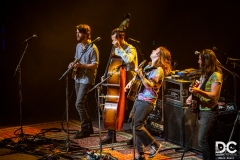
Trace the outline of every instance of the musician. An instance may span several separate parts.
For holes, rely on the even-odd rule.
[[[77,68],[77,72],[75,78],[74,76],[75,83],[76,97],[76,101],[75,105],[80,117],[81,125],[81,131],[78,131],[74,137],[76,139],[87,137],[89,137],[93,132],[92,122],[91,122],[88,111],[87,106],[87,98],[88,92],[90,88],[95,82],[99,60],[99,53],[97,48],[95,44],[87,45],[92,41],[90,40],[91,36],[91,31],[90,27],[86,24],[81,24],[75,27],[77,28],[76,32],[77,41],[81,42],[77,44],[75,56],[74,58],[77,59],[81,57],[79,63],[75,64],[74,67]],[[68,67],[71,67],[73,64],[73,62],[71,62]],[[86,50],[87,51],[83,52],[85,48]]]
[[[117,56],[121,57],[124,63],[125,66],[126,64],[126,83],[127,83],[137,74],[134,72],[134,68],[137,67],[138,63],[138,59],[137,55],[136,48],[129,44],[125,41],[125,32],[123,31],[119,31],[119,28],[117,28],[111,31],[111,37],[113,46],[115,47],[114,52],[112,55],[113,56],[117,55]],[[116,140],[116,131],[112,130],[108,130],[108,134],[106,138],[102,140],[101,144],[108,144],[114,142],[115,144]],[[126,103],[125,110],[130,110],[132,106],[133,101],[132,103],[130,100],[126,99]],[[128,114],[126,113],[125,114],[128,118]]]
[[[200,112],[199,115],[200,119],[199,122],[198,141],[199,145],[202,149],[203,159],[206,160],[213,159],[214,155],[214,145],[212,149],[209,144],[209,139],[212,128],[217,119],[218,114],[218,110],[217,106],[220,95],[223,80],[222,77],[222,71],[220,67],[219,63],[214,52],[212,50],[208,49],[204,49],[199,55],[199,61],[198,59],[199,66],[201,70],[200,84],[199,87],[190,87],[189,91],[199,98],[199,108]],[[192,95],[191,94],[186,101],[187,104],[191,104],[192,99]],[[213,149],[213,152],[210,151]]]
[[[143,72],[141,68],[134,68],[142,82],[143,86],[136,98],[134,104],[132,112],[135,113],[135,122],[136,142],[136,146],[138,153],[137,160],[145,160],[144,151],[144,146],[151,146],[151,150],[149,155],[149,159],[155,156],[160,150],[162,145],[155,140],[147,130],[144,126],[146,119],[152,110],[157,101],[158,95],[159,90],[164,80],[164,76],[168,75],[171,71],[171,55],[169,51],[164,47],[160,47],[155,50],[153,50],[150,56],[151,60],[150,65],[147,65],[143,70]],[[125,90],[126,91],[131,88],[133,80],[126,85]],[[131,126],[133,128],[133,120]]]

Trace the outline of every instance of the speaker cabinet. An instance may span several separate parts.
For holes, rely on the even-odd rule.
[[[171,103],[165,102],[164,105],[164,130],[164,138],[169,141],[180,145],[183,146],[184,144],[184,129],[183,125],[184,110],[182,106],[176,105]]]
[[[200,152],[201,150],[198,143],[198,138],[199,124],[195,114],[191,113],[191,111],[184,107],[179,105],[167,102],[164,102],[164,126],[163,128],[164,138],[169,141],[177,144],[183,146],[187,146],[187,144],[190,149],[193,149]],[[231,113],[229,114],[219,115],[215,124],[212,129],[211,134],[209,138],[210,143],[210,147],[214,149],[215,143],[217,141],[221,141],[225,143],[227,143],[231,134],[231,132],[233,128],[233,124],[237,116],[237,113]],[[231,140],[236,142],[238,143],[237,148],[239,148],[240,139],[239,136],[240,127],[237,125],[234,132]],[[192,135],[192,133],[194,135],[193,136],[189,144],[188,143]],[[194,126],[196,122],[195,131]]]
[[[188,146],[191,150],[192,149],[199,151],[202,149],[198,146],[198,138],[197,133],[198,135],[199,124],[196,118],[196,115],[191,113],[188,109],[182,106],[166,102],[164,104],[164,138],[169,141],[177,144],[182,146],[186,146],[188,143],[192,135],[194,129],[194,125],[196,122],[195,130],[191,141]]]
[[[201,148],[199,147],[198,140],[198,134],[199,126],[198,117],[197,119],[196,114],[192,113],[191,112],[190,110],[186,109],[184,111],[184,124],[185,136],[184,134],[185,140],[185,144],[183,145],[187,146],[188,144],[189,148],[199,151],[201,151]],[[191,142],[190,139],[191,137],[192,137]],[[189,142],[190,140],[190,143]]]

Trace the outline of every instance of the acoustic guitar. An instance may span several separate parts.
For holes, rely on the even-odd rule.
[[[74,67],[72,73],[72,78],[74,78],[77,73],[78,68],[76,67]],[[76,58],[74,61],[74,63],[76,62]],[[77,65],[79,62],[76,63]]]
[[[132,81],[133,81],[128,93],[127,98],[133,101],[134,101],[136,96],[137,96],[138,92],[140,89],[142,84],[141,80],[137,74],[133,79]],[[143,61],[143,63],[142,61],[138,67],[139,68],[143,67],[143,66],[146,62],[146,60]]]

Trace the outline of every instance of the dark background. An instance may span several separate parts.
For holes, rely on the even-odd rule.
[[[130,37],[140,41],[142,45],[139,45],[144,56],[148,60],[152,49],[160,46],[165,46],[170,50],[173,59],[177,61],[176,69],[198,68],[198,58],[193,51],[216,47],[220,49],[215,52],[220,62],[230,70],[239,74],[239,66],[234,67],[230,62],[226,65],[227,57],[235,58],[239,59],[240,15],[240,6],[238,1],[213,1],[199,2],[195,1],[145,0],[138,1],[122,0],[73,0],[69,1],[59,0],[24,0],[20,1],[14,0],[3,0],[0,2],[1,10],[0,16],[1,30],[1,81],[0,126],[19,125],[19,114],[20,110],[19,103],[18,81],[19,73],[13,76],[18,63],[26,45],[23,41],[37,33],[37,38],[30,41],[27,51],[21,64],[22,76],[22,97],[23,125],[27,124],[57,120],[61,120],[66,107],[65,90],[65,77],[60,81],[58,80],[67,69],[68,64],[73,61],[77,42],[76,39],[76,26],[82,23],[88,24],[92,30],[92,40],[100,36],[102,40],[96,43],[100,53],[100,64],[98,70],[96,82],[100,82],[100,78],[104,73],[111,48],[110,34],[111,30],[118,27],[124,19],[122,14],[127,13],[131,14],[130,26],[127,28],[126,37],[126,41]],[[79,119],[78,115],[74,105],[75,97],[75,92],[73,89],[73,79],[69,77],[69,94],[73,93],[70,100],[69,119]],[[233,99],[233,76],[225,72],[224,75],[225,79],[223,89],[224,93],[228,99]],[[96,100],[95,92],[91,92],[89,98],[92,119],[97,119]],[[139,62],[143,61],[141,57],[138,53]],[[127,41],[131,43],[136,46],[134,42]],[[237,96],[239,100],[239,90]]]

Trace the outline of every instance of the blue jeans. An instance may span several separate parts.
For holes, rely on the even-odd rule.
[[[213,110],[207,111],[202,111],[201,109],[200,114],[199,126],[198,137],[198,143],[199,145],[202,149],[203,158],[204,160],[208,160],[212,159],[211,157],[215,156],[210,154],[215,154],[215,152],[212,153],[210,149],[209,142],[210,133],[211,133],[213,126],[217,119],[218,113],[217,111],[211,111]]]
[[[90,84],[86,84],[78,83],[75,82],[76,99],[76,101],[75,105],[80,117],[81,125],[81,129],[84,130],[89,131],[89,130],[92,126],[91,120],[90,120],[87,108],[87,93],[89,90],[91,85]]]
[[[147,130],[144,126],[146,120],[148,116],[154,107],[152,103],[146,101],[140,100],[135,100],[135,102],[133,108],[134,110],[135,108],[135,124],[136,142],[136,148],[138,152],[139,153],[144,152],[144,146],[149,146],[150,144],[157,143],[156,141]],[[132,121],[131,126],[132,131],[133,129],[133,125],[134,121]]]

